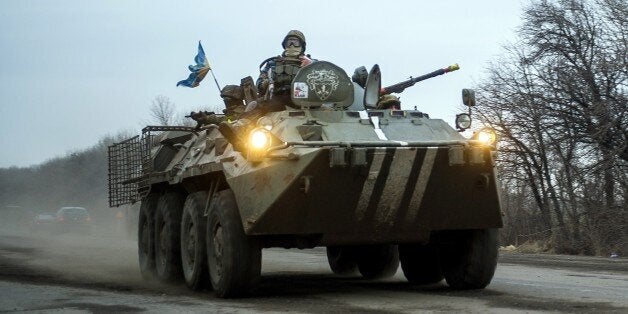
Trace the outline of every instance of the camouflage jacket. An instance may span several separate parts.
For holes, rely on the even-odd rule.
[[[256,82],[256,85],[260,98],[266,95],[272,82],[273,85],[273,94],[283,95],[289,93],[290,83],[300,68],[314,61],[309,58],[309,55],[302,55],[297,58],[290,58],[282,56],[277,56],[266,59],[260,65],[260,74]]]

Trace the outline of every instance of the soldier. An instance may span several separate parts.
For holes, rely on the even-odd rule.
[[[294,77],[300,68],[313,62],[308,55],[305,55],[306,41],[303,33],[297,30],[290,30],[281,43],[285,51],[279,56],[272,57],[265,60],[260,64],[260,75],[256,83],[259,94],[259,96],[268,99],[277,96],[286,96],[289,100],[290,90],[290,85]]]
[[[401,108],[400,103],[399,97],[389,94],[385,95],[383,95],[379,97],[376,109],[393,109],[398,110]]]
[[[291,84],[294,77],[301,67],[311,64],[312,60],[305,53],[306,44],[305,37],[301,31],[295,30],[290,30],[281,43],[284,50],[281,55],[269,58],[263,61],[260,65],[260,75],[256,83],[257,88],[260,99],[249,104],[245,112],[240,115],[238,120],[232,123],[223,122],[219,125],[219,129],[224,136],[234,145],[234,148],[239,149],[240,136],[245,133],[244,131],[252,125],[252,123],[265,114],[271,112],[285,110],[285,105],[292,102],[290,95]]]

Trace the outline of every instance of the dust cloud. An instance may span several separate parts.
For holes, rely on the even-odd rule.
[[[64,230],[55,229],[55,221],[51,221],[51,225],[37,224],[33,218],[26,219],[9,215],[1,215],[0,220],[0,257],[10,259],[15,263],[23,266],[24,276],[33,276],[27,272],[41,273],[42,277],[49,278],[63,282],[74,282],[82,284],[110,287],[115,286],[145,287],[148,283],[141,278],[138,265],[135,221],[134,217],[129,218],[119,215],[113,219],[103,219],[97,215],[91,215],[90,227],[88,231],[83,230],[71,232]],[[115,214],[117,209],[111,209]]]

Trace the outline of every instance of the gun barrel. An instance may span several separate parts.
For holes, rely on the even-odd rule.
[[[398,93],[402,92],[406,88],[411,86],[418,82],[444,74],[458,70],[460,68],[457,63],[447,67],[439,69],[430,73],[418,77],[412,78],[412,76],[409,80],[398,83],[381,89],[380,95],[383,95],[393,93]]]
[[[424,80],[437,76],[458,70],[460,68],[458,64],[454,64],[450,66],[445,68],[439,69],[430,73],[414,78],[413,79],[414,82],[418,82]]]

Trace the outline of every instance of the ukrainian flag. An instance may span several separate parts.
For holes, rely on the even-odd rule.
[[[208,61],[206,57],[202,46],[199,40],[198,48],[198,52],[194,59],[197,65],[189,65],[188,67],[191,72],[188,78],[177,83],[177,86],[183,85],[192,88],[197,87],[207,74],[210,69],[211,69]]]

